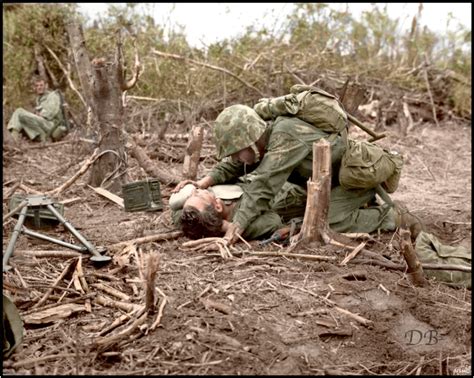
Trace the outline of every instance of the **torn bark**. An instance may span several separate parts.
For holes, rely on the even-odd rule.
[[[424,275],[422,266],[419,261],[413,248],[411,241],[410,234],[410,230],[400,229],[399,233],[401,238],[401,250],[404,257],[407,263],[408,267],[408,275],[411,282],[416,286],[424,286],[428,283]]]
[[[308,189],[307,201],[302,228],[300,234],[305,242],[309,242],[316,241],[321,243],[324,242],[324,236],[327,235],[329,227],[327,221],[331,184],[331,162],[330,143],[323,139],[313,144],[313,175],[312,180],[307,181]]]

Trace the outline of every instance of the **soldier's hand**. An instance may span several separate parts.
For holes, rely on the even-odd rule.
[[[184,180],[178,183],[175,188],[170,192],[175,193],[176,193],[180,191],[185,185],[190,184],[195,185],[193,186],[197,187],[196,181],[191,180],[187,179],[188,180]]]
[[[197,188],[202,189],[206,189],[210,186],[213,185],[213,179],[209,176],[205,176],[205,177],[197,181],[187,179],[180,182],[177,185],[172,191],[172,193],[175,193],[182,189],[185,185],[190,184],[194,185]]]
[[[228,245],[231,245],[235,243],[239,238],[239,237],[243,232],[244,231],[239,225],[234,223],[230,223],[224,237],[224,240],[226,240]]]

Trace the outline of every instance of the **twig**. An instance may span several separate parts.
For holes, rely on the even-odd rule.
[[[427,70],[428,62],[427,57],[425,52],[425,63],[423,73],[424,71],[424,77],[425,79],[428,92],[432,108],[433,117],[437,127],[439,127],[440,126],[437,118],[435,105],[432,94],[428,77]]]
[[[367,241],[363,241],[348,255],[343,259],[339,265],[343,266],[345,265],[351,260],[355,257],[356,257],[359,252],[364,248],[367,243]]]
[[[277,256],[288,257],[301,258],[311,260],[320,260],[329,261],[336,260],[336,256],[322,256],[318,255],[298,254],[294,253],[278,252],[256,252],[250,251],[252,252],[246,252],[251,255],[262,256]]]
[[[28,200],[24,199],[19,205],[13,209],[3,217],[3,223],[11,216],[20,210],[24,207],[28,205]]]
[[[62,272],[59,277],[55,280],[52,286],[36,304],[32,307],[33,309],[37,308],[45,302],[58,284],[70,271],[70,270],[74,268],[78,261],[78,259],[75,259],[71,262],[70,262]]]
[[[164,308],[167,303],[167,296],[162,293],[162,300],[159,309],[158,314],[155,320],[149,329],[149,331],[153,331],[159,324],[161,320],[163,313]]]
[[[130,240],[117,243],[109,246],[109,248],[113,248],[124,247],[130,245],[137,245],[152,242],[175,239],[183,235],[183,231],[173,231],[173,232],[157,234]]]
[[[99,295],[93,300],[98,304],[99,304],[103,306],[112,307],[124,310],[124,311],[131,312],[137,309],[143,307],[136,304],[125,302],[115,301],[109,298]]]
[[[257,92],[261,97],[265,96],[263,92],[253,86],[245,81],[235,74],[228,70],[220,67],[201,62],[185,57],[179,55],[166,53],[157,50],[153,50],[152,53],[159,56],[180,60],[194,64],[200,65],[204,67],[223,72],[241,82],[241,83]]]
[[[63,258],[80,257],[83,255],[79,252],[70,251],[50,250],[15,250],[14,256],[23,256],[46,257],[54,257]],[[84,258],[88,258],[88,256],[84,256]]]
[[[47,50],[53,57],[56,61],[61,69],[64,73],[72,90],[75,92],[83,104],[85,109],[87,109],[87,105],[82,95],[81,94],[77,89],[74,84],[70,76],[70,75],[69,71],[67,71],[60,60],[54,52],[46,45],[44,45]]]
[[[93,153],[90,157],[83,165],[78,172],[74,175],[62,185],[59,187],[45,193],[46,195],[50,195],[55,196],[59,194],[69,187],[73,183],[82,175],[86,172],[88,168],[92,165],[99,155],[99,148],[96,148]]]
[[[153,313],[155,310],[155,282],[156,274],[158,269],[159,261],[159,255],[152,253],[148,258],[147,266],[147,270],[145,284],[146,282],[145,299],[145,303],[146,303],[145,307],[147,313]]]
[[[130,297],[126,294],[118,290],[101,283],[92,283],[91,286],[98,289],[119,299],[121,299],[125,301],[129,301]]]
[[[346,315],[351,317],[360,323],[366,326],[372,323],[372,321],[361,316],[353,313],[336,305],[335,302],[321,296],[309,290],[308,290],[291,285],[282,283],[279,283],[283,286],[291,288],[296,289],[309,294],[325,302],[330,305],[335,309],[340,312],[345,314]]]

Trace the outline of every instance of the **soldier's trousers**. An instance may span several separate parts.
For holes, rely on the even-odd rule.
[[[359,232],[370,233],[379,229],[382,231],[390,231],[396,229],[395,220],[395,211],[386,204],[382,205],[375,204],[375,190],[346,190],[339,186],[331,190],[330,202],[328,216],[328,221],[330,228],[337,232]],[[298,185],[295,185],[287,182],[275,198],[272,204],[271,208],[281,216],[283,222],[287,223],[291,218],[304,216],[307,194],[305,189]]]
[[[15,130],[19,132],[23,131],[27,135],[29,139],[33,140],[37,138],[42,141],[46,141],[47,137],[51,134],[50,136],[53,140],[57,140],[61,138],[66,134],[67,130],[65,126],[59,126],[51,133],[51,131],[54,127],[53,123],[22,108],[17,108],[13,114],[8,124],[7,129],[10,130]]]

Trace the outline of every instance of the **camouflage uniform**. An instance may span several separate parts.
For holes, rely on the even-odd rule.
[[[19,133],[23,130],[28,137],[32,140],[38,137],[43,143],[49,137],[53,140],[59,140],[68,132],[67,127],[62,112],[60,94],[56,91],[51,92],[49,91],[36,98],[36,110],[39,115],[34,114],[22,108],[16,109],[11,118],[7,127],[10,131],[14,130]]]
[[[272,126],[266,126],[264,121],[251,108],[241,105],[234,105],[227,108],[217,117],[214,134],[219,159],[224,159],[207,175],[213,178],[214,184],[225,183],[250,172],[255,176],[246,189],[240,206],[233,219],[233,223],[237,223],[244,230],[261,214],[269,210],[271,201],[280,190],[286,181],[293,183],[305,188],[312,173],[312,146],[314,142],[331,135],[295,117],[277,117]],[[379,228],[390,230],[395,228],[395,213],[386,207],[374,207],[370,209],[361,209],[367,202],[375,198],[374,190],[353,191],[349,192],[341,188],[331,193],[329,224],[340,232],[353,232],[358,231],[371,232]],[[262,161],[249,166],[231,160],[228,156],[253,144],[265,133],[269,133],[265,154]],[[345,144],[339,135],[331,141],[331,148],[333,189],[338,186],[338,171],[345,148]]]

